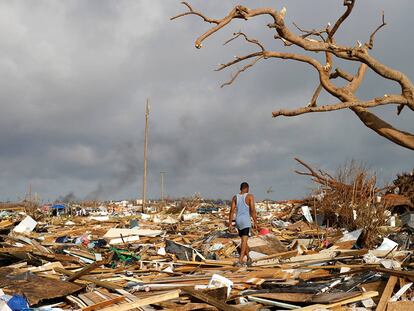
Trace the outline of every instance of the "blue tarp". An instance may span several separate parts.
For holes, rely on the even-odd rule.
[[[56,209],[65,209],[65,205],[61,204],[55,204],[51,206],[51,208]]]

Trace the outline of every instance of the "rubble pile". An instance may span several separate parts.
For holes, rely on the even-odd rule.
[[[115,214],[99,218],[95,216],[79,216],[39,217],[35,219],[21,211],[1,211],[0,292],[1,310],[16,310],[28,308],[43,310],[135,310],[139,308],[151,310],[315,310],[357,306],[370,310],[399,310],[412,300],[411,281],[414,277],[411,260],[413,240],[407,226],[384,226],[380,228],[382,242],[373,249],[366,248],[362,240],[363,229],[348,232],[343,229],[317,225],[309,207],[296,201],[280,204],[258,203],[259,224],[266,234],[256,234],[249,239],[251,265],[239,268],[233,265],[238,255],[239,236],[228,231],[226,221],[229,208],[221,208],[216,212],[200,214],[193,210],[181,213],[160,212],[151,214],[119,215]]]
[[[414,278],[413,243],[414,215],[410,201],[404,195],[377,188],[374,177],[361,172],[348,179],[334,178],[330,174],[316,170],[299,160],[309,171],[299,174],[311,176],[321,190],[307,199],[278,202],[266,201],[256,203],[259,226],[248,240],[250,261],[247,265],[237,266],[240,239],[237,233],[228,231],[229,206],[223,203],[203,202],[198,196],[183,202],[156,202],[143,214],[140,207],[125,202],[119,203],[77,205],[71,209],[57,203],[46,208],[33,205],[5,204],[0,207],[0,310],[118,310],[386,310],[412,310],[414,302],[413,282]]]

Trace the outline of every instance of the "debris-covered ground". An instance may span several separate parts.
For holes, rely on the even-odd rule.
[[[412,310],[414,295],[412,287],[414,261],[412,261],[414,217],[412,199],[406,195],[412,193],[410,174],[398,178],[394,185],[400,188],[377,189],[374,178],[360,172],[355,174],[348,173],[337,178],[321,171],[317,171],[300,161],[309,171],[304,175],[310,175],[320,187],[318,192],[308,199],[275,203],[266,201],[257,204],[259,230],[249,240],[251,264],[241,267],[233,266],[238,256],[239,236],[227,231],[228,205],[202,204],[197,198],[174,204],[159,204],[147,213],[141,213],[139,208],[108,205],[92,209],[79,206],[70,211],[62,211],[56,215],[35,206],[3,204],[0,211],[0,310],[25,310],[29,309],[54,310],[317,310]],[[48,207],[60,210],[59,206]]]

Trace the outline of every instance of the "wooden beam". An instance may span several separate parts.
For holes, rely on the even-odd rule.
[[[273,255],[268,255],[264,257],[253,259],[252,262],[255,262],[268,260],[270,259],[282,257],[283,258],[288,258],[294,256],[296,256],[298,252],[297,250],[292,250],[294,251],[288,251],[280,253],[272,254]]]
[[[376,310],[379,311],[385,311],[387,307],[387,305],[392,294],[395,286],[398,279],[398,277],[392,275],[389,279],[385,288],[382,294],[381,298],[379,302]]]
[[[94,262],[84,267],[84,268],[68,277],[66,281],[71,282],[77,279],[93,270],[103,264],[103,262],[101,261],[96,261]]]
[[[378,272],[386,273],[390,275],[400,277],[409,279],[413,281],[414,281],[414,272],[410,271],[406,271],[389,269],[378,267],[379,268],[374,268],[375,271]]]
[[[172,299],[178,298],[180,293],[180,290],[174,290],[163,294],[152,296],[134,301],[130,303],[126,303],[114,306],[112,306],[101,309],[103,311],[125,311],[129,310],[143,306],[161,302]]]
[[[102,281],[94,277],[88,276],[83,276],[79,277],[80,280],[84,280],[102,287],[112,290],[116,291],[118,289],[122,289],[122,286],[117,285],[109,282]],[[74,273],[62,268],[57,267],[53,269],[59,273],[61,273],[65,275],[72,276]]]
[[[33,251],[34,249],[34,247],[29,245],[21,247],[10,247],[0,248],[0,253],[6,253],[10,254],[21,253],[28,253]]]
[[[362,300],[378,296],[378,292],[374,291],[369,291],[371,292],[365,292],[358,296],[340,301],[330,304],[316,304],[305,307],[298,309],[295,310],[298,311],[310,311],[322,309],[324,310],[326,309],[330,309],[344,305],[351,303],[357,302]]]
[[[126,297],[119,296],[121,297],[115,297],[115,298],[103,301],[87,307],[82,308],[82,311],[89,311],[100,310],[105,307],[121,302],[126,299],[124,298]]]
[[[208,295],[190,288],[184,287],[180,289],[186,293],[193,297],[209,304],[223,311],[237,311],[240,310],[236,308],[214,298]]]

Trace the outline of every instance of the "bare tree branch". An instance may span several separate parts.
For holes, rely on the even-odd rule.
[[[219,68],[218,68],[214,71],[220,71],[226,68],[243,61],[251,58],[256,57],[263,56],[263,52],[256,52],[243,56],[235,56],[233,61],[231,61],[225,64],[220,64]]]
[[[256,58],[251,62],[240,69],[234,74],[232,76],[230,80],[222,84],[221,87],[222,88],[225,86],[232,84],[237,78],[240,74],[251,67],[253,67],[259,60],[263,58],[263,56],[260,56]]]
[[[246,41],[256,45],[263,51],[265,51],[265,49],[263,45],[256,39],[254,39],[247,37],[247,35],[242,32],[239,31],[239,32],[232,34],[235,36],[224,42],[223,46],[224,45],[225,45],[241,36],[244,37],[244,38]]]
[[[364,108],[358,107],[352,107],[351,109],[359,118],[366,126],[370,128],[378,134],[391,141],[401,146],[409,149],[414,150],[414,135],[410,133],[397,129],[390,124],[379,118],[374,114],[370,112]]]
[[[293,24],[300,32],[305,33],[300,37],[304,38],[308,38],[310,36],[315,36],[319,37],[322,41],[322,42],[326,42],[326,39],[321,35],[328,32],[327,31],[326,29],[318,30],[312,29],[314,30],[306,30],[299,27],[294,21]]]
[[[183,16],[190,15],[195,15],[201,17],[205,22],[218,24],[219,22],[218,20],[209,18],[207,17],[203,14],[197,11],[194,11],[190,4],[189,4],[186,2],[180,2],[187,7],[189,11],[184,13],[182,13],[170,18],[170,20],[173,20],[179,18]]]
[[[335,74],[340,77],[350,82],[352,81],[354,77],[350,74],[343,70],[339,68],[337,68],[336,67],[334,75]]]
[[[374,39],[377,32],[383,27],[387,25],[385,21],[385,16],[383,11],[382,13],[382,24],[378,26],[370,36],[369,42],[365,44],[367,48],[372,49],[374,45]]]
[[[316,107],[317,105],[317,100],[321,92],[321,91],[323,88],[322,84],[319,84],[315,91],[314,92],[314,93],[309,104],[308,103],[308,107]]]
[[[354,78],[350,82],[345,88],[350,91],[353,92],[355,92],[358,88],[362,82],[363,78],[364,78],[367,67],[366,64],[362,63],[358,69],[358,71]]]
[[[345,12],[336,22],[331,30],[329,31],[328,36],[328,40],[332,40],[336,32],[352,11],[355,3],[355,0],[344,0],[344,6],[348,7],[347,8]]]
[[[333,178],[328,174],[324,175],[317,172],[309,165],[307,164],[303,161],[298,158],[295,157],[294,159],[308,170],[308,172],[302,172],[295,170],[295,174],[296,173],[300,175],[308,176],[312,177],[313,180],[321,184],[329,187],[333,187],[339,185],[344,185]]]
[[[370,108],[384,105],[393,104],[397,104],[406,103],[406,99],[400,95],[388,95],[381,98],[377,98],[369,101],[359,102],[361,101],[353,102],[342,102],[335,104],[320,106],[313,106],[303,107],[296,109],[291,110],[283,109],[272,112],[272,117],[284,116],[288,116],[288,117],[301,115],[303,114],[315,112],[328,112],[333,111],[355,107]]]
[[[225,64],[221,64],[217,70],[221,70],[247,60],[252,60],[233,75],[231,79],[222,86],[231,84],[242,72],[253,66],[261,59],[276,58],[293,60],[306,63],[314,67],[318,73],[320,84],[314,92],[309,106],[293,110],[281,110],[273,112],[273,116],[286,115],[299,115],[304,113],[330,111],[348,108],[352,110],[367,127],[393,142],[410,149],[414,149],[414,135],[396,129],[367,110],[368,108],[390,104],[398,104],[398,114],[402,111],[403,107],[407,106],[414,111],[414,86],[410,79],[400,71],[390,68],[367,53],[373,47],[375,35],[385,24],[384,13],[382,17],[382,24],[376,28],[370,37],[369,42],[363,45],[358,41],[355,46],[347,46],[336,44],[334,36],[339,28],[352,12],[356,0],[344,0],[345,11],[338,19],[331,29],[329,24],[325,30],[305,30],[294,24],[302,34],[296,35],[285,24],[284,19],[286,12],[285,7],[280,11],[270,8],[262,8],[252,9],[239,5],[233,8],[227,15],[220,19],[214,19],[207,17],[201,13],[193,10],[191,6],[184,2],[189,11],[173,17],[173,19],[187,15],[197,15],[205,21],[216,24],[196,39],[195,44],[196,48],[201,48],[204,40],[222,28],[228,25],[234,19],[248,20],[257,16],[268,16],[272,21],[267,26],[276,31],[275,39],[281,39],[286,46],[293,45],[309,52],[325,52],[326,64],[322,64],[314,58],[296,53],[284,53],[273,51],[267,51],[261,43],[254,39],[250,39],[243,32],[235,33],[233,38],[228,40],[225,44],[241,36],[248,42],[258,46],[260,51],[239,57]],[[401,94],[380,97],[365,101],[360,100],[355,94],[362,81],[368,67],[382,77],[397,82],[401,88]],[[360,64],[358,71],[354,76],[338,68],[332,73],[334,57],[347,61],[355,62]],[[316,106],[316,101],[322,89],[339,99],[340,103],[334,105]],[[338,87],[330,80],[340,77],[349,82],[343,87]],[[320,40],[313,40],[312,36],[320,37]],[[327,34],[327,39],[324,38],[323,34]]]

